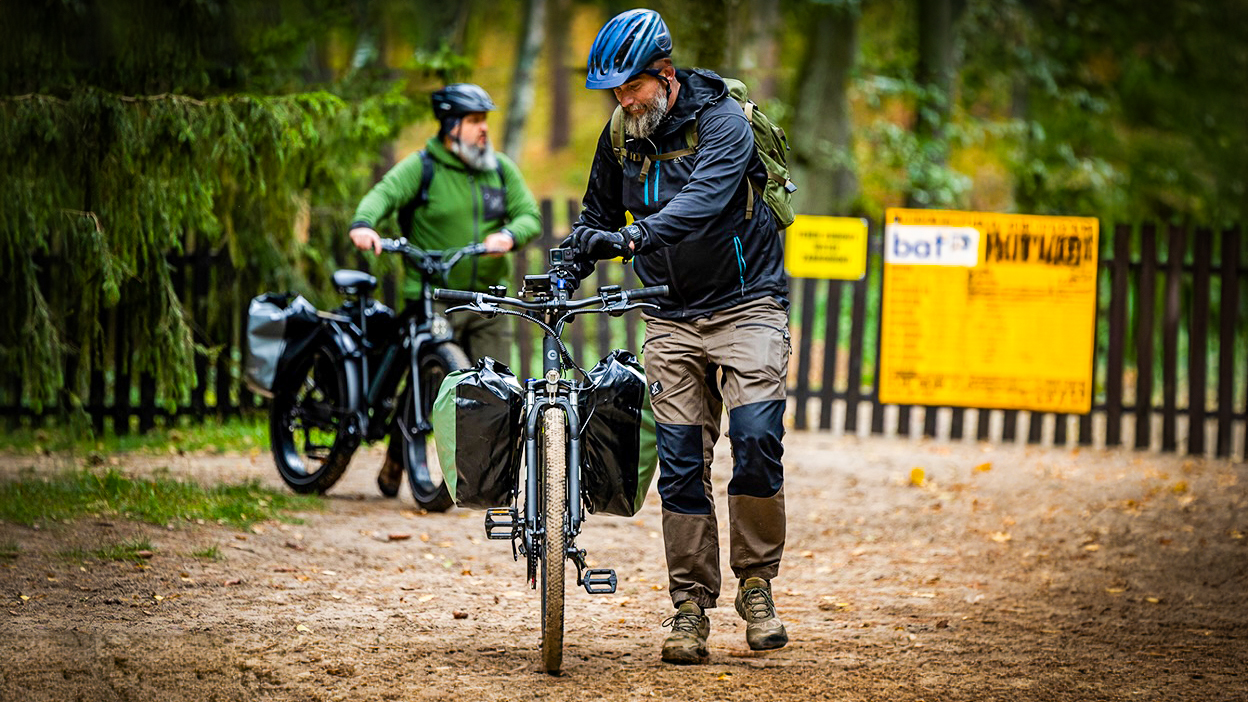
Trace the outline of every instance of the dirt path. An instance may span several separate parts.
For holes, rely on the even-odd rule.
[[[789,542],[775,597],[793,640],[787,648],[764,655],[749,652],[732,605],[736,585],[728,579],[719,610],[712,611],[711,663],[693,668],[659,663],[660,622],[669,612],[656,494],[637,518],[592,517],[578,542],[597,565],[616,568],[622,583],[614,596],[592,596],[569,586],[564,676],[538,674],[539,594],[524,587],[523,563],[513,562],[507,543],[485,541],[478,511],[419,516],[410,503],[381,500],[372,483],[378,452],[358,458],[323,512],[307,514],[301,526],[266,525],[247,535],[210,524],[169,530],[117,521],[84,520],[62,528],[33,530],[0,523],[0,541],[20,544],[20,556],[0,565],[0,700],[641,700],[1248,700],[1248,466],[1220,461],[1116,452],[993,447],[793,433],[786,441]],[[123,469],[140,472],[161,467],[200,480],[278,479],[266,456],[122,459]],[[147,565],[66,563],[51,554],[130,536],[148,538],[158,554]],[[214,544],[226,558],[209,563],[189,554]],[[30,461],[0,460],[0,480]],[[726,454],[716,458],[721,481],[729,472]],[[910,484],[914,467],[924,468],[924,485]]]

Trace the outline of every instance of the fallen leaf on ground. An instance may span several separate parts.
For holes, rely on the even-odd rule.
[[[242,579],[230,579],[223,582],[223,586],[231,586],[240,584],[243,582]]]
[[[466,619],[468,618],[468,613],[461,611],[453,611],[453,618],[457,620]]]
[[[306,626],[302,624],[300,624],[296,626],[296,631],[303,632],[310,632],[310,629]]]
[[[411,539],[411,535],[408,533],[391,533],[387,535],[389,541],[399,541]]]
[[[1005,532],[997,532],[991,535],[991,539],[996,542],[1001,543],[1008,542],[1012,540],[1012,534]]]
[[[148,559],[153,557],[154,553],[149,550],[141,550],[137,551],[135,555],[140,558]]]
[[[987,472],[991,471],[992,467],[991,462],[986,462],[978,465],[974,467],[974,471],[979,472]]]
[[[1084,546],[1085,550],[1094,552],[1100,550],[1100,546],[1097,544],[1088,544]]]
[[[432,594],[428,594],[422,596],[418,598],[418,602],[424,603],[430,601],[437,596]]]
[[[919,466],[911,469],[909,477],[909,481],[912,486],[921,486],[925,484],[925,470]]]

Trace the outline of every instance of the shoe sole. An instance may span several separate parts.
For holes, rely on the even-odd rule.
[[[692,656],[687,652],[671,653],[665,652],[660,656],[663,662],[679,665],[693,665],[705,662],[709,657],[709,652],[705,649],[701,649],[692,653]]]
[[[788,641],[787,634],[775,635],[766,637],[762,641],[755,643],[746,641],[750,649],[756,651],[762,651],[779,649],[787,645]]]

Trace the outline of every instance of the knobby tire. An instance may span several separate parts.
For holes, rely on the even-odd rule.
[[[544,471],[542,487],[543,511],[543,523],[545,538],[542,566],[542,658],[544,671],[553,674],[560,672],[562,661],[564,625],[564,589],[566,552],[564,525],[566,509],[566,444],[564,415],[562,409],[550,408],[545,411],[543,424],[544,446]]]

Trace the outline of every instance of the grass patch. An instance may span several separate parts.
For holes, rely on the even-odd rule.
[[[92,550],[88,550],[78,547],[59,551],[54,555],[60,559],[76,563],[83,563],[91,559],[142,562],[151,556],[154,550],[152,544],[147,539],[131,539],[113,544],[108,544]]]
[[[51,478],[22,477],[19,481],[0,483],[0,520],[31,526],[72,519],[86,515],[112,515],[162,526],[178,522],[204,520],[246,529],[259,522],[273,520],[297,523],[286,513],[321,508],[323,503],[319,497],[295,495],[270,489],[253,480],[246,483],[206,487],[165,477],[131,479],[112,469],[102,474],[85,470],[60,474]]]
[[[222,560],[222,557],[219,548],[215,545],[193,551],[191,554],[195,558],[215,561]]]
[[[91,555],[100,560],[117,560],[122,561],[126,560],[138,562],[146,559],[144,555],[139,555],[146,551],[149,556],[153,550],[151,543],[145,539],[133,539],[114,544],[104,546],[91,552]]]
[[[269,442],[267,414],[253,413],[241,418],[233,418],[223,421],[211,419],[198,423],[190,423],[190,418],[184,418],[178,425],[171,427],[158,427],[143,435],[135,431],[122,437],[113,434],[109,423],[102,435],[93,437],[89,425],[85,431],[70,424],[37,428],[22,427],[8,433],[0,442],[0,448],[19,454],[36,454],[46,452],[107,455],[122,452],[153,453],[168,453],[172,451],[217,453],[268,450]]]
[[[16,559],[20,554],[20,546],[14,542],[0,542],[0,561],[8,561]]]

